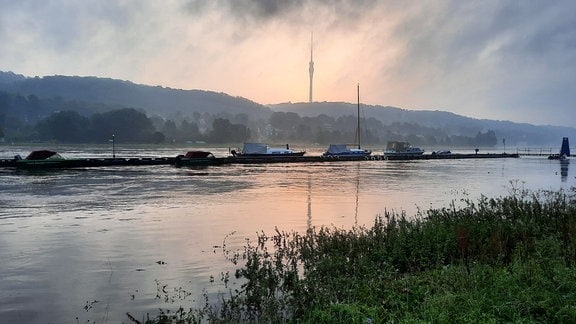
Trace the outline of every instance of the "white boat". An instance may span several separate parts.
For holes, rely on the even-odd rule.
[[[368,156],[372,153],[370,150],[366,150],[359,148],[350,148],[345,144],[331,144],[326,152],[322,153],[324,157],[340,157]]]
[[[385,150],[384,151],[384,156],[409,156],[422,155],[425,151],[420,148],[412,146],[408,142],[394,141],[389,141]]]
[[[289,148],[289,145],[286,145],[286,148],[270,148],[267,144],[261,143],[244,143],[242,151],[238,153],[234,150],[231,151],[232,155],[239,157],[294,157],[303,156],[305,153],[305,151],[295,151]]]
[[[358,143],[353,145],[357,148],[352,148],[345,144],[330,144],[329,149],[322,154],[323,157],[337,158],[340,157],[365,157],[370,156],[372,152],[369,150],[362,149],[360,143],[360,107],[359,88],[359,84],[358,86],[357,122],[356,136]]]

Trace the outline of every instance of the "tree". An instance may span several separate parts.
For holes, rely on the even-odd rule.
[[[248,128],[244,125],[238,124],[232,124],[229,120],[220,118],[216,118],[213,122],[213,126],[208,138],[212,141],[216,143],[221,143],[242,142],[247,140],[250,136],[250,132]]]
[[[269,122],[271,126],[277,129],[285,131],[293,130],[301,121],[300,117],[298,114],[291,112],[275,112],[269,117]]]
[[[190,122],[186,121],[188,120],[183,120],[179,131],[179,139],[185,141],[193,140],[197,140],[201,139],[202,135],[197,124],[198,123]]]
[[[152,134],[152,138],[151,139],[152,143],[157,144],[161,143],[165,141],[165,137],[163,133],[157,131]]]
[[[497,144],[497,140],[495,132],[493,130],[489,130],[485,133],[483,133],[479,131],[474,139],[474,142],[476,146],[492,147],[496,145]]]
[[[145,114],[132,108],[126,108],[93,115],[91,119],[92,137],[93,141],[97,142],[107,139],[112,135],[116,135],[116,139],[121,142],[138,143],[144,143],[152,141],[153,134],[155,131],[151,121]]]
[[[163,134],[171,140],[176,140],[179,136],[179,132],[178,130],[175,122],[171,120],[166,120],[161,130]]]
[[[85,141],[87,137],[86,129],[88,128],[89,123],[89,119],[81,115],[75,111],[63,111],[54,114],[40,121],[36,125],[36,130],[41,140],[53,140],[64,143],[80,143]]]

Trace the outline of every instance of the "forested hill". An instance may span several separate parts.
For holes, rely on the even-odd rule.
[[[0,72],[0,139],[49,140],[52,135],[41,133],[37,125],[46,125],[46,119],[70,110],[89,119],[98,114],[128,108],[143,112],[151,119],[155,127],[154,131],[161,133],[171,140],[206,140],[215,138],[217,133],[230,133],[225,129],[244,128],[252,141],[322,143],[353,141],[356,127],[356,104],[331,102],[313,103],[290,103],[265,106],[247,99],[210,91],[196,90],[180,90],[157,86],[141,85],[126,81],[105,78],[68,76],[27,77],[10,72]],[[443,146],[466,145],[478,145],[477,139],[486,136],[491,137],[488,146],[499,146],[505,140],[509,147],[536,146],[559,146],[563,137],[576,138],[576,128],[549,126],[538,126],[511,122],[469,118],[444,111],[410,110],[392,107],[362,105],[361,116],[366,123],[363,127],[365,132],[364,141],[368,143],[384,144],[389,140],[405,140],[417,145]],[[229,135],[228,141],[243,140],[242,135]],[[71,138],[67,135],[61,138]]]
[[[193,112],[204,113],[209,113],[213,115],[224,114],[234,115],[243,114],[253,118],[257,116],[266,117],[270,115],[271,111],[262,105],[241,97],[235,97],[222,93],[199,90],[183,90],[167,88],[156,86],[141,85],[126,81],[105,78],[68,76],[50,76],[29,78],[9,72],[0,72],[0,91],[15,93],[26,96],[32,95],[42,99],[49,98],[60,98],[66,101],[74,101],[103,104],[113,107],[129,107],[143,110],[149,115],[157,115],[168,118],[174,118],[180,116],[190,116]]]
[[[401,127],[408,129],[415,126],[431,128],[453,135],[468,135],[489,130],[493,130],[500,140],[505,139],[512,145],[560,145],[562,137],[576,138],[576,129],[571,127],[553,126],[540,126],[523,123],[515,123],[511,121],[503,121],[471,118],[444,111],[410,110],[387,106],[362,105],[360,114],[362,118],[368,119],[373,118],[378,120],[385,126]],[[322,114],[334,118],[357,114],[357,104],[337,102],[318,102],[314,103],[287,103],[268,105],[275,112],[295,113],[302,117],[314,117]]]

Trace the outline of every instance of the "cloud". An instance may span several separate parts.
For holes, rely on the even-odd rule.
[[[436,105],[440,108],[450,107],[475,116],[494,116],[516,120],[538,122],[544,103],[549,111],[557,113],[557,118],[548,115],[545,122],[562,123],[569,111],[569,98],[573,96],[566,86],[576,80],[571,66],[576,54],[574,44],[576,33],[574,16],[576,5],[566,1],[543,2],[451,2],[444,6],[425,8],[411,13],[396,30],[395,37],[407,41],[403,58],[397,68],[395,75],[417,76],[417,80],[407,83],[419,85],[413,89],[416,96],[423,91],[420,105]]]
[[[200,0],[189,0],[185,7],[193,14],[203,14],[210,10],[226,11],[227,15],[236,19],[242,22],[251,21],[256,21],[261,22],[269,20],[288,19],[292,20],[297,15],[309,10],[317,10],[328,9],[333,12],[342,19],[357,18],[366,11],[371,9],[378,4],[379,0],[358,0],[354,1],[348,0],[236,0],[232,1],[228,0],[216,0],[208,2]]]
[[[310,32],[314,32],[314,98],[320,101],[355,101],[355,84],[361,83],[362,100],[370,104],[392,105],[410,109],[440,109],[473,117],[576,126],[569,113],[576,98],[570,86],[576,82],[576,4],[569,0],[541,1],[477,1],[433,0],[412,2],[389,0],[235,0],[100,1],[54,0],[45,2],[0,0],[0,69],[28,75],[93,75],[131,80],[135,82],[189,89],[207,89],[242,96],[263,103],[307,100]]]

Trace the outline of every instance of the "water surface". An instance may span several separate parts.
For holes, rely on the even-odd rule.
[[[0,317],[2,321],[37,323],[127,322],[126,312],[141,320],[147,312],[155,315],[157,308],[191,307],[205,289],[216,291],[222,288],[219,283],[220,272],[233,268],[224,258],[222,246],[232,250],[241,247],[247,238],[255,238],[257,232],[271,233],[274,229],[304,231],[309,227],[330,226],[345,228],[372,224],[376,216],[387,211],[405,211],[410,217],[420,209],[444,207],[455,199],[505,195],[514,188],[555,190],[575,187],[576,180],[569,163],[538,157],[524,157],[516,159],[401,161],[369,161],[355,162],[219,166],[200,169],[163,166],[112,167],[32,172],[8,169],[0,170],[0,297]],[[118,156],[173,156],[184,153],[187,148],[144,148],[137,147],[117,151]],[[106,147],[59,147],[58,152],[67,157],[110,156]],[[0,147],[0,158],[27,154],[31,148]],[[178,286],[193,294],[184,300],[165,300],[165,290],[173,297]],[[225,156],[228,150],[211,148],[216,155]]]

